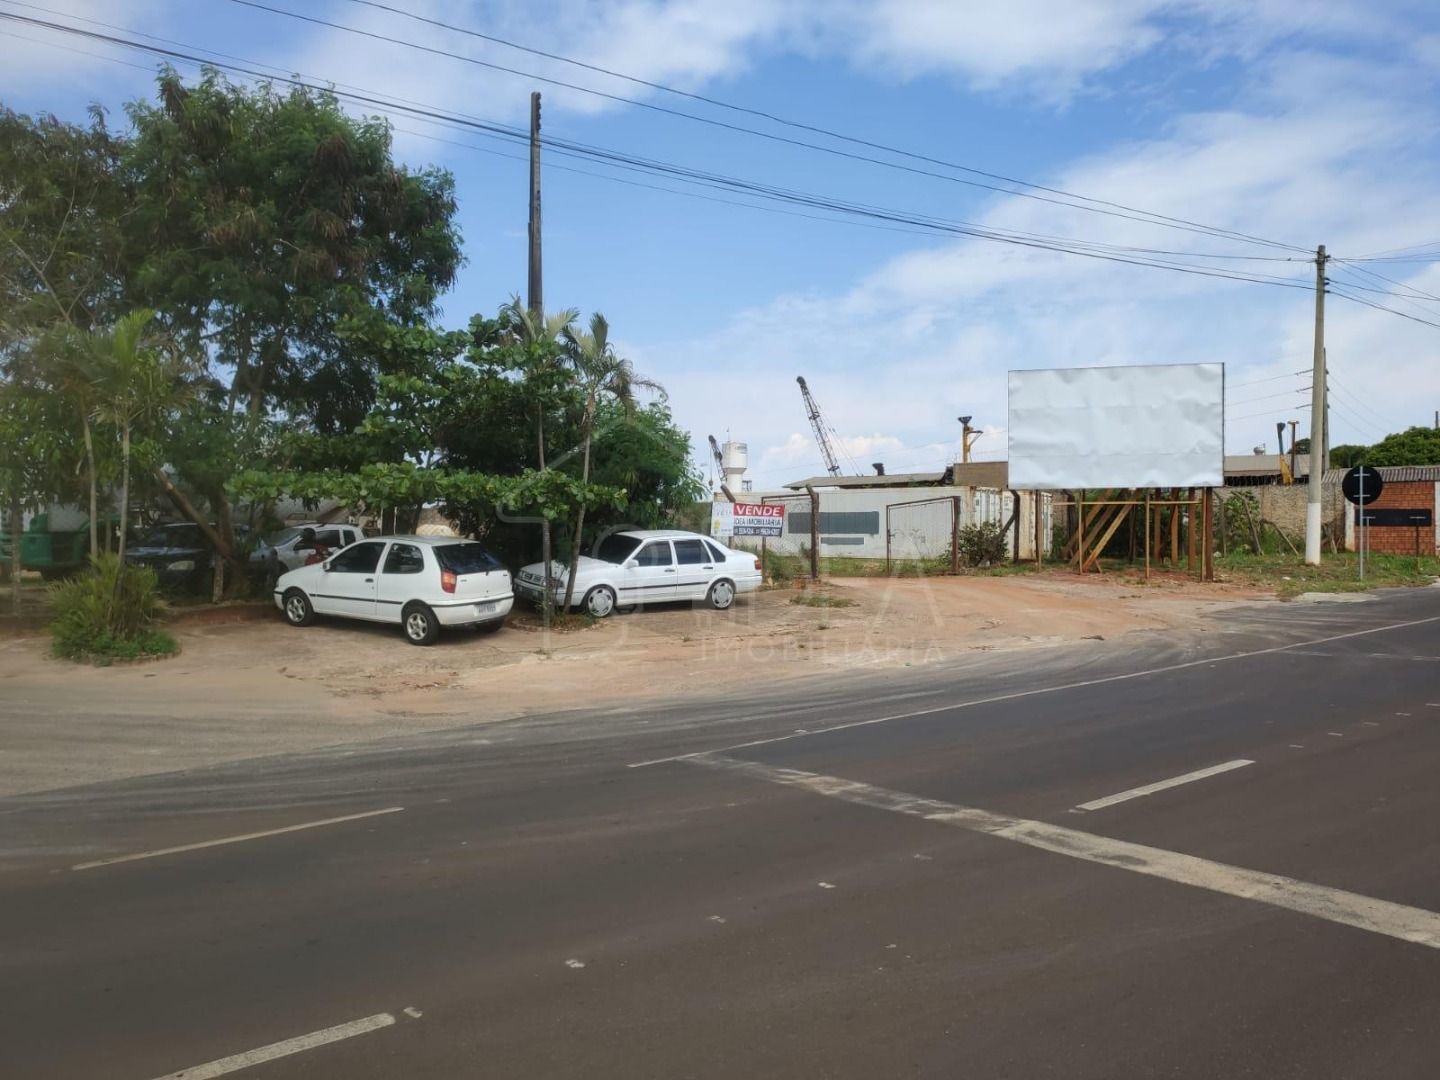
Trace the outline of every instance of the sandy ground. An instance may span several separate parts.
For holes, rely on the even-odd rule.
[[[153,663],[97,668],[53,660],[41,636],[0,640],[0,794],[34,790],[510,717],[716,691],[726,682],[788,679],[834,671],[931,665],[980,650],[1009,650],[1193,628],[1215,607],[1256,598],[1254,591],[1177,580],[1144,585],[1115,576],[1080,578],[1059,572],[1047,577],[973,577],[918,579],[846,579],[809,594],[835,598],[848,606],[816,607],[793,603],[800,591],[774,590],[744,598],[728,613],[678,604],[646,609],[562,633],[510,626],[495,634],[448,633],[433,648],[410,647],[397,628],[337,620],[298,630],[275,618],[180,629],[181,656]]]

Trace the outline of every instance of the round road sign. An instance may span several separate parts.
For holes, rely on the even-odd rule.
[[[1358,465],[1347,471],[1342,481],[1342,492],[1348,501],[1356,505],[1367,505],[1379,498],[1383,490],[1384,482],[1376,468],[1364,465]]]

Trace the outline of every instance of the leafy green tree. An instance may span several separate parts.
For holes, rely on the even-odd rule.
[[[1363,459],[1365,464],[1377,466],[1428,465],[1440,464],[1440,429],[1415,426],[1403,432],[1390,434],[1367,450]]]
[[[591,318],[588,332],[576,332],[572,325],[562,330],[562,338],[582,399],[580,434],[582,445],[581,482],[588,483],[590,478],[592,445],[596,429],[597,413],[602,400],[608,399],[617,405],[627,421],[636,408],[635,390],[643,389],[663,392],[659,384],[636,374],[630,361],[618,355],[609,340],[609,322],[597,311]],[[586,508],[583,503],[577,508],[562,611],[568,611],[573,601],[574,586],[583,542]]]
[[[64,408],[45,408],[51,454],[71,458],[71,448],[57,435],[76,430],[84,447],[84,467],[89,489],[91,555],[98,551],[98,465],[91,424],[95,404],[86,335],[110,319],[119,305],[123,263],[123,223],[129,204],[119,166],[124,141],[109,133],[99,109],[93,109],[87,126],[67,124],[50,117],[28,117],[0,107],[0,378],[56,398]],[[59,486],[40,494],[42,503],[59,494]]]
[[[569,371],[565,362],[564,338],[580,315],[577,309],[569,309],[547,316],[524,307],[517,296],[501,309],[500,320],[503,335],[520,348],[517,366],[534,402],[538,470],[546,471],[546,412],[569,387]],[[553,506],[543,505],[536,508],[540,518],[544,597],[542,604],[547,619],[553,600],[552,534]]]
[[[1330,447],[1330,465],[1334,468],[1350,468],[1366,460],[1366,456],[1371,449],[1367,446],[1358,444],[1342,444]]]
[[[453,179],[441,170],[410,171],[392,161],[389,126],[378,118],[358,120],[343,113],[334,96],[305,89],[240,88],[210,70],[191,85],[169,70],[160,77],[157,103],[136,102],[127,109],[134,129],[121,161],[133,205],[125,220],[128,303],[151,308],[187,355],[207,356],[215,390],[204,397],[192,422],[175,425],[186,453],[171,449],[168,471],[157,464],[150,476],[183,515],[201,527],[233,570],[246,569],[235,535],[229,483],[245,465],[254,466],[267,427],[275,422],[321,435],[344,435],[365,419],[376,397],[384,356],[366,346],[383,336],[385,326],[422,326],[461,264]]]
[[[188,404],[194,391],[178,352],[164,347],[164,343],[145,336],[156,314],[145,308],[122,317],[109,331],[94,337],[98,401],[96,416],[110,425],[119,436],[121,468],[119,503],[119,529],[118,554],[123,578],[126,538],[129,522],[131,463],[135,435],[150,436],[158,431],[164,418]],[[155,452],[147,446],[147,457]]]

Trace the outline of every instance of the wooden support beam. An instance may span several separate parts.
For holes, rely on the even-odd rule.
[[[1122,523],[1126,520],[1132,508],[1131,503],[1117,507],[1118,511],[1093,545],[1089,554],[1085,556],[1085,561],[1083,567],[1093,565],[1097,562],[1102,552]]]

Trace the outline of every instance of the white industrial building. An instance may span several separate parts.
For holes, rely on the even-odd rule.
[[[810,547],[812,499],[805,488],[814,490],[819,500],[819,554],[825,558],[891,559],[900,561],[949,555],[957,529],[987,521],[1006,525],[1010,556],[1025,559],[1035,558],[1035,507],[1038,498],[1042,520],[1042,544],[1048,544],[1052,526],[1049,493],[1008,491],[1005,462],[957,464],[941,472],[859,476],[821,476],[793,482],[779,491],[746,493],[744,500],[786,507],[783,535],[767,540],[768,549],[783,554],[799,554]],[[724,533],[723,515],[717,515],[717,533]],[[738,540],[743,544],[758,548],[758,541]],[[1019,521],[1012,516],[1018,496]]]

